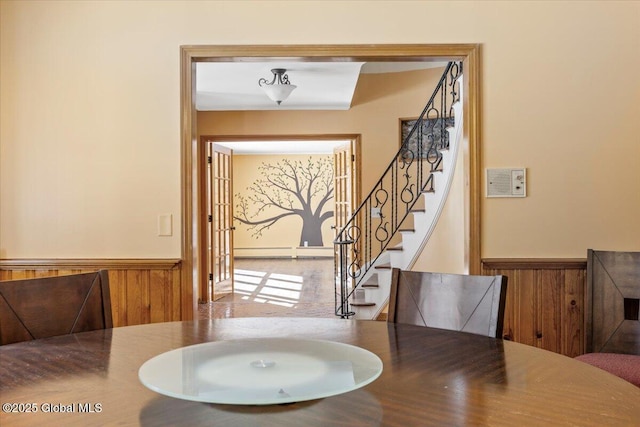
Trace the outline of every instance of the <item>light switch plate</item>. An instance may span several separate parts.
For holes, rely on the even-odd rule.
[[[158,236],[172,236],[172,214],[159,214],[158,217],[157,228]]]

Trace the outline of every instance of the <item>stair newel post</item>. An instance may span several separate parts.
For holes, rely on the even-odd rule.
[[[349,300],[350,292],[349,288],[350,280],[349,281],[350,275],[348,271],[348,258],[347,254],[351,250],[349,246],[354,244],[354,240],[341,240],[342,236],[341,234],[334,242],[338,256],[338,260],[336,265],[337,271],[336,270],[337,288],[338,286],[340,291],[336,292],[336,315],[347,319],[356,313],[351,312],[349,308]],[[341,301],[337,301],[338,296]]]
[[[365,244],[365,252],[363,260],[363,263],[366,267],[368,269],[373,258],[373,223],[371,213],[372,203],[372,199],[368,197],[366,204],[366,208],[364,212],[365,220],[365,232],[364,236]]]
[[[424,159],[424,141],[423,130],[422,117],[418,120],[419,126],[417,129],[417,136],[416,153],[411,160],[416,162],[416,170],[417,168],[416,179],[419,184],[422,180],[424,172],[424,165],[422,160]]]
[[[397,218],[396,211],[397,196],[398,190],[398,181],[397,176],[398,174],[397,163],[394,163],[391,170],[391,206],[390,204],[391,212],[390,218],[391,224],[391,228],[395,230]]]

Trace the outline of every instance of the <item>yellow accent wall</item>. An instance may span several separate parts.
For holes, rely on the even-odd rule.
[[[334,217],[327,219],[322,225],[323,247],[304,247],[304,243],[300,245],[302,225],[302,220],[300,216],[295,215],[280,219],[257,235],[248,226],[237,219],[233,220],[235,227],[234,238],[235,256],[256,257],[274,256],[281,257],[316,256],[333,256],[333,232],[330,227],[334,224]],[[239,196],[246,198],[256,193],[251,189],[256,180],[265,180],[260,168],[265,164],[273,166],[282,165],[284,159],[294,164],[299,161],[306,169],[308,161],[315,162],[321,160],[327,161],[330,167],[332,163],[332,155],[278,154],[280,155],[233,155],[234,203],[234,216],[241,216],[241,210],[237,208],[240,200]],[[270,206],[259,212],[260,205],[247,200],[249,219],[253,221],[260,221],[286,212],[285,210]],[[288,207],[286,200],[287,192],[280,190],[274,190],[272,186],[265,186],[267,193],[274,200],[279,194],[282,206]],[[324,192],[312,197],[312,205],[315,210]],[[333,211],[333,198],[325,206],[322,212]],[[292,181],[286,179],[287,188],[295,191]],[[331,188],[333,188],[332,173],[330,168],[325,176],[331,179]],[[293,208],[301,207],[292,194]],[[306,187],[301,195],[305,197]],[[305,179],[298,174],[301,180]]]
[[[482,257],[584,257],[587,249],[640,250],[640,119],[640,2],[580,1],[563,2],[445,1],[374,1],[370,2],[280,1],[245,2],[229,1],[0,1],[0,258],[72,258],[76,257],[171,258],[180,257],[180,117],[179,46],[189,44],[304,44],[481,43],[482,167],[527,167],[528,197],[521,199],[482,199]],[[363,140],[363,171],[378,171],[390,156],[367,134]],[[173,213],[174,236],[157,237],[157,215]],[[363,190],[374,174],[363,176]],[[390,130],[388,142],[398,137]],[[414,109],[398,116],[415,115]]]

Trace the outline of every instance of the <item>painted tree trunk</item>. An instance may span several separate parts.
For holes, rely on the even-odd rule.
[[[307,244],[307,246],[323,246],[322,228],[322,220],[315,216],[309,215],[307,216],[303,216],[303,226],[302,228],[299,246],[305,246],[305,241]]]

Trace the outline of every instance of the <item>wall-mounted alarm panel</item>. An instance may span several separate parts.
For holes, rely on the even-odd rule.
[[[526,197],[526,168],[504,168],[502,169],[486,169],[486,197]]]

